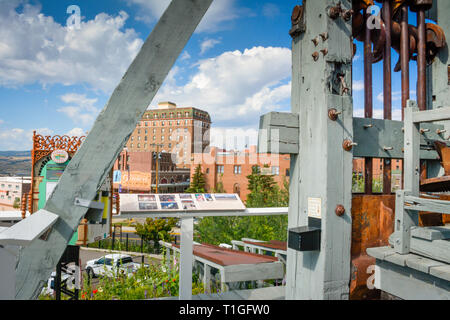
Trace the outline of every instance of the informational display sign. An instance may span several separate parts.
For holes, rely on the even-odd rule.
[[[65,164],[48,164],[46,169],[46,179],[49,181],[59,181],[60,178],[64,172],[65,169],[67,165]]]
[[[113,183],[121,183],[121,171],[119,170],[115,170],[113,174]]]
[[[187,212],[198,211],[212,211],[235,210],[245,210],[245,206],[237,194],[120,194],[121,204],[121,212],[128,212],[151,211],[161,212],[162,211],[172,212],[189,211]]]

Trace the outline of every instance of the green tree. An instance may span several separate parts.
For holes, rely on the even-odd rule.
[[[217,182],[215,187],[213,188],[212,193],[216,193],[220,194],[221,193],[226,193],[225,189],[224,188],[222,180],[223,174],[220,174],[219,177],[218,182]]]
[[[239,240],[245,237],[266,241],[271,240],[280,240],[285,241],[287,237],[287,216],[261,216],[259,217],[204,217],[196,226],[196,231],[200,237],[200,241],[204,243],[216,244],[225,243],[231,244],[231,240]],[[261,175],[259,168],[255,166],[252,169],[252,174],[247,177],[249,183],[248,187],[251,192],[247,198],[246,207],[284,207],[289,205],[289,183],[286,179],[280,189],[271,175]]]
[[[13,208],[15,209],[19,209],[20,207],[20,202],[21,204],[20,198],[18,198],[16,197],[13,204]]]
[[[206,184],[204,175],[201,170],[201,165],[199,164],[196,168],[190,186],[186,191],[186,193],[205,193],[205,186]]]
[[[152,240],[155,243],[155,247],[159,250],[159,240],[166,241],[170,241],[171,236],[169,234],[175,225],[177,220],[173,218],[163,219],[159,219],[147,218],[144,224],[138,223],[137,222],[135,226],[136,232],[143,240],[148,241]]]

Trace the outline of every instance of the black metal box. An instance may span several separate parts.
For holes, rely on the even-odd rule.
[[[288,242],[288,248],[298,251],[320,251],[321,233],[321,229],[314,227],[305,226],[289,229]]]

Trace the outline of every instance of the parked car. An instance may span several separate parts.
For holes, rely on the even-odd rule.
[[[132,257],[128,255],[120,254],[109,254],[111,255],[106,255],[98,259],[87,261],[85,270],[89,278],[101,276],[105,276],[112,277],[117,275],[121,273],[130,276],[138,270],[142,265],[138,263],[133,262]]]
[[[56,275],[56,272],[52,272],[51,276],[48,280],[41,293],[45,295],[53,295],[54,293],[55,287],[54,287]],[[61,275],[61,282],[63,283],[67,281],[70,276],[70,275],[67,274],[63,272]],[[72,276],[72,285],[75,285],[75,280]]]

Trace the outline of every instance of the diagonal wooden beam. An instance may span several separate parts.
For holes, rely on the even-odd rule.
[[[75,198],[92,199],[112,168],[114,162],[125,145],[140,119],[162,84],[173,65],[211,4],[213,0],[173,0],[152,32],[112,95],[106,106],[99,115],[89,135],[66,169],[52,195],[47,202],[45,209],[60,216],[55,224],[46,241],[38,239],[21,251],[19,263],[16,270],[16,299],[34,299],[38,297],[44,284],[50,276],[88,208],[75,205]]]

